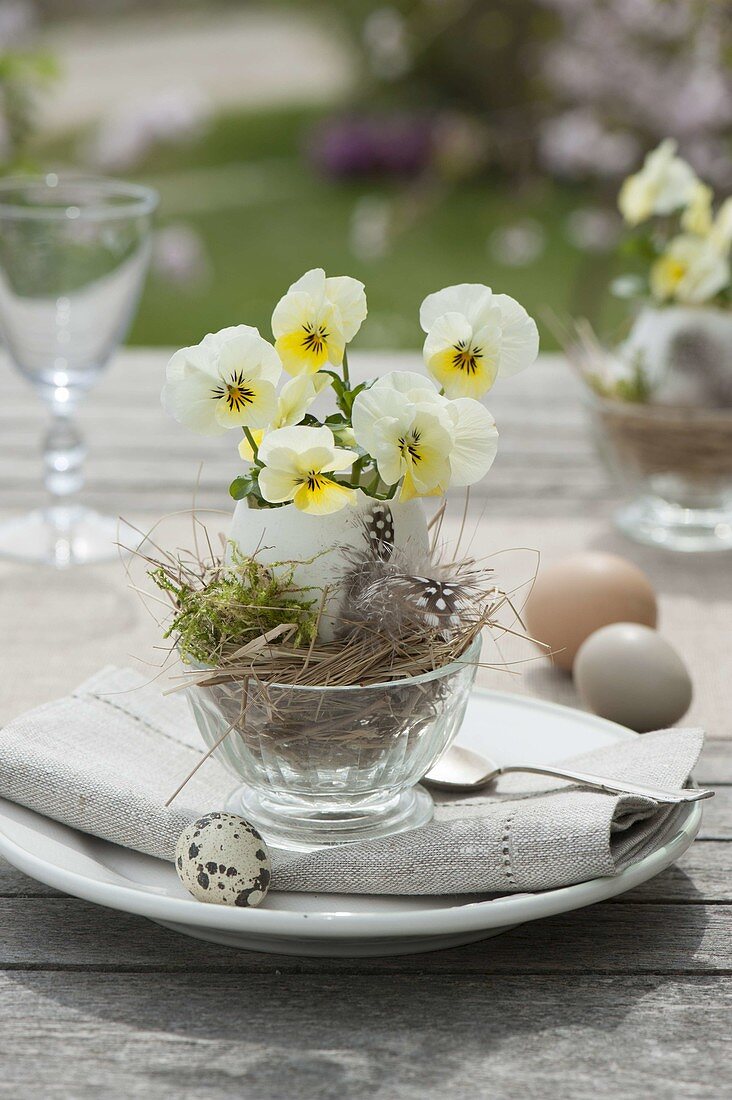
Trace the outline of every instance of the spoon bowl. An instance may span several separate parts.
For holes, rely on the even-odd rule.
[[[714,791],[708,789],[686,788],[675,791],[667,791],[639,784],[617,781],[610,778],[548,765],[500,765],[476,752],[458,745],[452,745],[423,778],[422,783],[433,788],[456,793],[476,792],[488,786],[500,776],[513,773],[526,773],[543,775],[564,780],[606,793],[635,796],[650,799],[661,804],[675,804],[696,801],[714,796]]]

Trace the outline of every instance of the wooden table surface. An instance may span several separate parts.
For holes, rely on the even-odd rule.
[[[58,894],[0,862],[0,995],[2,1026],[0,1093],[20,1097],[202,1097],[302,1098],[539,1097],[723,1097],[732,1089],[732,772],[730,648],[732,629],[732,556],[675,559],[621,541],[607,521],[614,494],[593,454],[573,381],[565,367],[553,360],[493,392],[490,403],[501,429],[501,452],[493,473],[473,502],[478,545],[538,548],[547,560],[587,545],[620,551],[646,568],[659,591],[662,628],[689,660],[697,689],[691,720],[706,725],[710,736],[696,778],[719,791],[706,808],[700,837],[675,868],[614,901],[536,923],[470,946],[430,954],[368,960],[299,958],[240,952],[185,938],[151,923]],[[0,722],[69,688],[101,664],[153,652],[154,633],[114,564],[60,574],[7,564],[0,565]],[[163,418],[157,396],[165,355],[139,350],[122,354],[81,412],[90,445],[88,502],[143,521],[191,504],[191,487],[202,457],[198,504],[223,508],[235,463],[225,443],[195,439]],[[5,365],[0,365],[0,515],[42,503],[37,448],[43,418],[34,396]],[[542,664],[501,685],[577,705],[570,680]],[[411,363],[395,356],[363,356],[363,373]]]

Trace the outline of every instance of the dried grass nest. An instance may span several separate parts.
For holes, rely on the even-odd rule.
[[[262,770],[275,759],[297,772],[331,766],[337,757],[340,767],[382,767],[385,747],[419,739],[441,715],[452,690],[453,676],[428,676],[454,665],[506,668],[505,662],[482,664],[476,643],[485,629],[496,639],[507,634],[526,638],[513,595],[498,588],[492,570],[471,560],[435,562],[434,551],[425,560],[405,560],[395,546],[384,553],[366,538],[362,552],[346,554],[336,638],[327,644],[317,639],[326,594],[295,587],[293,563],[266,564],[223,547],[216,553],[203,526],[205,552],[168,552],[148,539],[136,552],[169,609],[160,625],[180,659],[171,691],[193,688],[190,699],[201,725],[214,727],[209,748],[169,801],[175,796],[210,754],[220,748],[237,772],[242,754]],[[299,688],[334,689],[357,687],[365,691],[302,692]],[[459,689],[463,697],[470,685],[463,675]]]
[[[525,637],[511,594],[497,587],[492,569],[479,566],[473,559],[431,564],[426,576],[407,573],[396,552],[386,563],[351,557],[348,574],[342,580],[344,594],[335,640],[324,644],[317,636],[326,595],[294,586],[292,562],[267,566],[255,558],[214,551],[207,538],[205,552],[168,552],[159,547],[135,552],[145,563],[149,577],[168,599],[171,612],[158,623],[182,662],[178,674],[181,687],[197,684],[206,686],[255,680],[262,684],[325,688],[368,686],[409,679],[442,669],[462,658],[485,629]],[[452,596],[443,613],[425,607],[423,592],[436,588]],[[507,611],[510,622],[501,621]]]
[[[732,410],[714,410],[683,407],[642,405],[593,396],[592,407],[622,466],[642,477],[672,473],[698,485],[711,487],[730,482],[732,478]]]

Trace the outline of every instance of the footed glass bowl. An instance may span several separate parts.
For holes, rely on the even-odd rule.
[[[634,404],[589,395],[587,399],[592,419],[593,435],[601,456],[628,498],[615,514],[616,525],[627,536],[639,542],[675,551],[697,552],[730,550],[732,546],[732,409],[712,409]]]
[[[190,687],[186,692],[200,732],[209,749],[224,737],[214,753],[239,781],[226,806],[256,825],[274,846],[303,851],[398,833],[424,824],[432,818],[433,804],[429,794],[417,784],[450,744],[460,729],[479,660],[481,641],[478,637],[458,661],[429,674],[365,687],[318,688],[293,685],[266,685],[256,682]]]

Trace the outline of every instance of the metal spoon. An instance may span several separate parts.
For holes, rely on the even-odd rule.
[[[480,790],[502,775],[522,772],[548,776],[572,781],[607,793],[637,795],[650,798],[660,803],[673,804],[697,801],[714,796],[713,790],[694,788],[666,791],[638,784],[612,780],[592,774],[568,770],[550,765],[500,765],[463,746],[451,746],[423,778],[422,783],[438,789],[455,792],[468,792]]]

